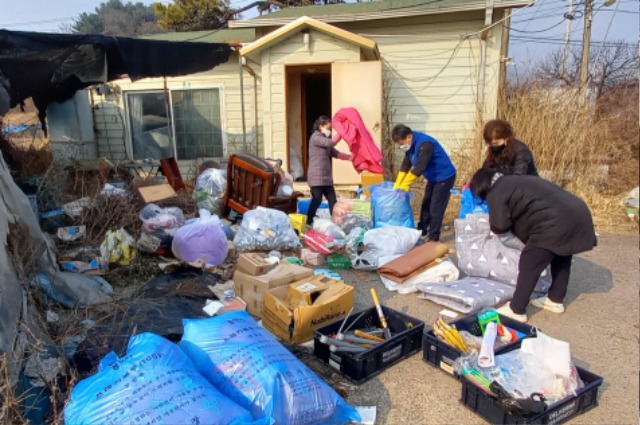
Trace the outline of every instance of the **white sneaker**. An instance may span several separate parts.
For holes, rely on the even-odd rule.
[[[546,296],[543,297],[537,298],[530,301],[530,305],[532,305],[538,308],[544,309],[557,314],[563,313],[566,309],[562,303],[557,303],[552,301]]]
[[[507,303],[500,307],[495,310],[500,314],[520,322],[525,323],[529,320],[526,314],[518,314],[514,312],[511,308],[509,303]]]

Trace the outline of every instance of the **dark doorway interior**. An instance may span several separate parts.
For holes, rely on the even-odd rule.
[[[306,177],[306,172],[308,168],[308,142],[313,130],[313,125],[315,121],[319,116],[324,115],[331,117],[331,76],[330,72],[323,73],[303,74],[301,76],[302,109],[303,137],[303,163]]]

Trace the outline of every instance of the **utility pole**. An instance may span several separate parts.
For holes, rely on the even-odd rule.
[[[511,8],[504,9],[504,20],[502,29],[500,53],[499,84],[498,82],[499,91],[498,96],[497,118],[503,118],[503,111],[504,105],[503,105],[506,93],[507,68],[507,64],[509,60],[508,54],[509,38],[511,22]]]
[[[586,87],[588,81],[589,71],[589,61],[590,39],[591,35],[592,13],[592,0],[585,0],[584,30],[583,37],[582,55],[581,64],[581,73],[580,78],[581,88]]]
[[[568,11],[565,15],[566,23],[565,44],[563,53],[561,74],[563,78],[566,78],[567,64],[569,49],[570,35],[572,27],[572,20],[574,19],[573,10],[573,0],[569,0],[569,6]]]

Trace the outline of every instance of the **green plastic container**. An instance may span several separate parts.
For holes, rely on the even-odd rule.
[[[347,255],[343,254],[332,254],[327,258],[326,262],[327,266],[331,269],[348,269],[351,267],[351,263]]]

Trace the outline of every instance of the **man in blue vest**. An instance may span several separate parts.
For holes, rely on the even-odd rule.
[[[394,188],[409,192],[412,184],[422,174],[428,182],[424,196],[418,229],[422,231],[422,241],[439,241],[443,217],[450,198],[450,192],[455,182],[456,170],[445,150],[436,139],[424,133],[412,131],[407,125],[399,124],[392,129],[392,140],[406,153],[395,183]]]

